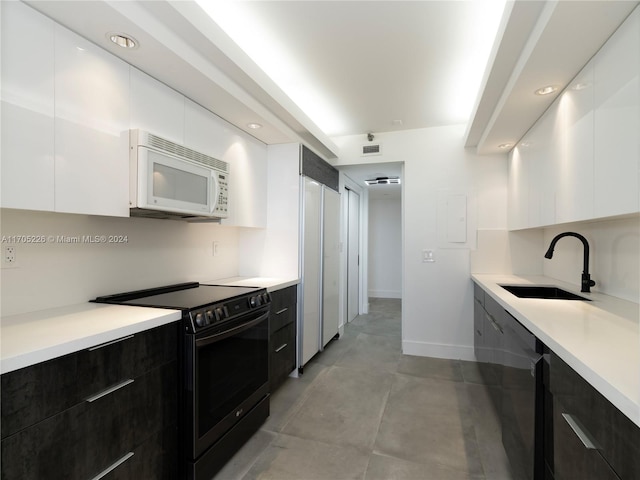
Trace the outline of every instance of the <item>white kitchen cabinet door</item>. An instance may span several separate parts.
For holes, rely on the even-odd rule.
[[[163,138],[184,146],[185,114],[185,100],[184,96],[148,75],[131,66],[130,70],[131,92],[131,128],[144,130]]]
[[[117,216],[129,216],[129,185],[128,150],[129,110],[129,65],[63,27],[55,25],[55,211],[62,212]]]
[[[636,8],[627,20],[613,35],[595,57],[595,218],[601,217],[639,212],[639,196],[638,173],[640,158],[640,14],[640,8]]]
[[[528,152],[521,146],[517,146],[512,151],[509,157],[508,164],[508,225],[510,230],[516,230],[528,228],[529,224],[528,220],[529,206],[528,199],[529,195],[528,170],[530,165]]]
[[[321,247],[322,205],[322,186],[317,182],[307,177],[300,177],[303,184],[303,214],[301,243],[302,247],[302,268],[301,275],[302,281],[301,318],[299,332],[299,367],[303,366],[320,350],[321,319],[320,315],[321,303],[321,275],[322,253]]]
[[[1,92],[2,133],[1,137],[1,207],[9,208],[54,211],[54,22],[21,2],[0,2],[2,43],[1,58],[2,73]]]
[[[190,100],[185,98],[184,111],[184,145],[189,148],[219,159],[222,159],[229,145],[229,139],[235,132],[233,127],[225,121],[203,107]]]
[[[323,260],[322,269],[322,342],[323,348],[338,333],[339,321],[339,283],[340,253],[339,249],[340,237],[340,194],[323,185],[323,222],[322,245],[322,256]]]
[[[563,223],[593,218],[594,210],[593,198],[594,174],[594,104],[593,81],[593,62],[589,62],[566,89],[554,106],[559,111],[558,128],[554,129],[554,135],[561,140],[559,154],[551,172],[557,177],[556,192],[556,216],[555,223]]]
[[[226,136],[227,149],[221,159],[230,164],[229,209],[229,217],[221,222],[225,225],[243,227],[266,228],[267,222],[267,146],[238,130],[234,133]]]
[[[562,160],[559,146],[562,136],[558,134],[559,113],[556,105],[552,105],[531,130],[519,147],[523,162],[526,163],[527,192],[527,216],[526,227],[530,228],[553,224],[555,220],[556,186],[558,179],[558,166]]]

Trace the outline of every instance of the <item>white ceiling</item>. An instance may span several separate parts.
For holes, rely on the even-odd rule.
[[[546,83],[566,85],[639,2],[622,0],[594,1],[508,1],[493,49],[478,47],[482,33],[477,27],[491,23],[480,19],[487,4],[480,0],[392,1],[241,1],[247,23],[258,22],[249,43],[266,45],[292,59],[294,67],[280,68],[281,72],[295,74],[300,91],[309,91],[305,82],[313,78],[313,94],[300,97],[298,91],[287,94],[272,71],[271,76],[239,46],[252,50],[239,40],[233,41],[227,32],[192,1],[89,1],[36,0],[26,2],[64,25],[177,90],[265,143],[302,142],[328,160],[340,154],[330,136],[409,129],[469,122],[466,145],[484,153],[496,153],[498,143],[515,143],[551,103],[553,97],[534,97],[531,92]],[[106,39],[106,32],[127,32],[140,41],[140,47],[131,51],[120,50]],[[252,121],[264,126],[254,131],[245,127]],[[320,105],[327,115],[318,115],[312,107]],[[461,80],[467,77],[471,86],[459,88]],[[224,9],[228,2],[210,0]]]

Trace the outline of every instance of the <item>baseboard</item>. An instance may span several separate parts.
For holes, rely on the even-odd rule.
[[[368,290],[368,296],[374,298],[384,298],[401,299],[402,295],[401,291],[381,290]]]
[[[402,345],[402,350],[403,354],[410,355],[449,359],[456,359],[468,361],[476,361],[473,346],[453,345],[439,344],[423,342],[411,341],[403,340]]]

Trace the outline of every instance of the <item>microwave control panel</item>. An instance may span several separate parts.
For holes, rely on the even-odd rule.
[[[216,205],[214,211],[215,215],[221,218],[228,218],[229,196],[229,178],[228,174],[221,173],[217,173],[219,190]]]

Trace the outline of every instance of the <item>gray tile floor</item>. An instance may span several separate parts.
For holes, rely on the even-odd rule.
[[[511,480],[495,413],[489,399],[490,386],[484,385],[474,363],[401,355],[400,301],[392,299],[371,299],[369,314],[358,317],[346,327],[343,337],[332,342],[306,365],[301,378],[290,378],[272,396],[270,417],[263,426],[217,475],[214,480],[314,480],[358,479],[363,480],[438,480],[461,479]]]

